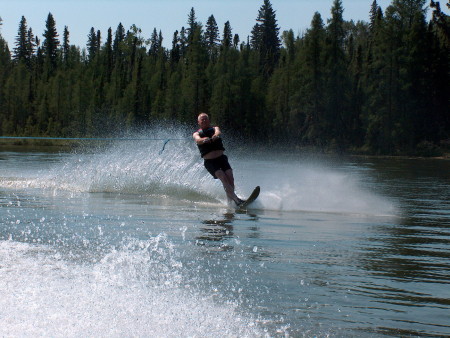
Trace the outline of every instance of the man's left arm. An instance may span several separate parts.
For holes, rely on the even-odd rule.
[[[219,138],[220,138],[221,132],[219,127],[217,126],[215,126],[214,129],[215,131],[211,138],[213,141]]]

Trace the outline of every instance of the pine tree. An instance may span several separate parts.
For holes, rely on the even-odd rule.
[[[396,32],[394,39],[390,39],[392,64],[391,72],[398,75],[390,79],[394,90],[394,94],[391,98],[391,103],[390,110],[393,127],[390,135],[391,145],[396,151],[409,150],[414,146],[414,124],[417,120],[420,113],[418,110],[422,108],[420,103],[421,97],[420,89],[415,93],[413,88],[417,88],[416,80],[423,81],[413,74],[417,71],[422,72],[420,62],[417,57],[421,58],[424,56],[412,55],[412,53],[420,52],[425,46],[424,38],[425,0],[412,0],[406,1],[394,0],[391,6],[388,7],[386,13],[387,25],[391,30]],[[421,33],[414,31],[417,29],[421,30]],[[413,37],[410,34],[418,34]],[[416,25],[417,20],[421,21]]]
[[[172,43],[172,47],[170,51],[170,59],[171,69],[173,72],[175,67],[178,63],[180,58],[180,47],[179,40],[178,31],[175,31],[173,35]]]
[[[18,34],[16,40],[16,46],[14,49],[14,59],[17,61],[21,61],[25,62],[29,67],[31,62],[31,57],[29,45],[29,38],[27,24],[26,20],[24,16],[22,16],[19,26]]]
[[[168,79],[167,60],[166,53],[162,45],[162,42],[159,38],[159,47],[155,61],[152,60],[152,64],[151,75],[149,74],[150,79],[149,90],[152,100],[148,103],[149,107],[147,111],[150,111],[152,117],[160,118],[165,117],[166,101],[166,94],[168,83]]]
[[[205,31],[205,39],[208,47],[218,46],[217,45],[220,40],[219,37],[219,29],[216,21],[214,15],[212,15],[208,18]]]
[[[115,62],[120,59],[122,54],[121,49],[122,51],[121,45],[125,38],[125,31],[123,26],[120,22],[116,30],[113,45],[113,58],[114,62]]]
[[[279,27],[278,27],[275,13],[269,0],[264,0],[263,4],[259,10],[255,25],[252,30],[251,44],[253,48],[257,50],[259,55],[260,70],[266,79],[271,75],[279,59],[281,43],[279,37]]]
[[[371,32],[375,29],[375,25],[377,21],[378,17],[378,13],[379,7],[376,0],[373,0],[373,2],[371,6],[369,18],[369,28]]]
[[[97,53],[98,49],[97,35],[95,31],[94,27],[91,27],[90,32],[88,36],[87,48],[88,54],[88,58],[89,62],[92,62],[94,59]]]
[[[429,28],[429,55],[427,65],[429,77],[428,90],[429,113],[428,120],[428,132],[427,139],[436,143],[441,142],[445,144],[450,134],[450,116],[449,112],[450,102],[448,93],[450,92],[450,64],[449,60],[450,38],[450,17],[441,11],[439,3],[431,1],[431,7],[434,9],[432,19]],[[446,5],[450,10],[450,0]]]
[[[439,33],[442,37],[446,46],[450,47],[450,16],[446,15],[445,13],[441,11],[440,4],[439,2],[435,2],[431,0],[430,7],[433,8],[432,21],[436,27]],[[450,0],[448,0],[447,6],[450,10]]]
[[[171,50],[170,70],[167,77],[167,87],[165,91],[165,103],[164,118],[171,120],[175,120],[182,121],[182,103],[183,99],[181,94],[182,90],[181,89],[183,72],[182,71],[183,65],[177,61],[177,57],[179,57],[179,45]]]
[[[227,21],[224,26],[223,36],[222,41],[222,47],[226,49],[230,48],[232,45],[232,30],[229,21]]]
[[[326,133],[325,98],[324,91],[326,78],[325,73],[325,48],[326,32],[322,18],[320,13],[316,12],[311,22],[311,26],[307,31],[303,39],[299,41],[294,70],[294,83],[295,91],[292,100],[292,104],[290,121],[295,131],[293,136],[300,139],[306,144],[323,145],[325,131]]]
[[[374,0],[371,6],[370,14],[369,29],[369,35],[366,44],[367,47],[366,66],[365,74],[366,80],[371,81],[367,79],[369,79],[373,70],[372,68],[373,58],[373,45],[376,38],[377,32],[382,23],[383,15],[381,8],[378,5],[376,0]]]
[[[58,50],[59,43],[58,36],[56,28],[56,24],[52,14],[49,12],[46,22],[46,28],[43,35],[45,39],[43,43],[44,54],[48,65],[48,72],[51,73],[55,70],[57,66]]]
[[[101,31],[99,30],[97,30],[97,39],[96,37],[97,45],[97,51],[100,51],[101,45]]]
[[[205,72],[209,60],[206,47],[202,38],[202,25],[196,24],[195,32],[192,35],[191,41],[184,56],[186,64],[182,87],[183,98],[182,117],[183,121],[188,121],[200,111],[207,111],[207,103],[209,98],[207,93],[206,78]]]
[[[164,48],[163,45],[163,37],[162,32],[160,29],[158,36],[158,40],[159,52],[162,52]]]
[[[294,62],[295,49],[294,42],[294,34],[292,30],[288,31],[284,31],[282,35],[284,46],[281,50],[280,60],[277,67],[270,78],[267,96],[267,105],[268,115],[272,117],[272,119],[269,118],[270,124],[274,129],[284,128],[290,130],[282,136],[278,133],[271,133],[271,137],[277,141],[278,141],[286,137],[291,137],[295,134],[291,132],[293,129],[285,127],[290,126],[290,103],[293,93],[293,74],[295,73]]]
[[[426,50],[424,19],[425,19],[424,0],[416,0],[404,1],[394,0],[392,4],[387,8],[385,18],[376,24],[373,38],[372,55],[372,64],[369,69],[370,81],[368,85],[368,120],[366,142],[370,149],[375,152],[394,154],[404,151],[410,151],[414,146],[416,125],[420,118],[424,100],[423,88],[424,70],[422,66],[424,58],[422,51]]]
[[[32,60],[34,56],[36,46],[35,42],[35,38],[31,26],[28,30],[27,35],[27,39],[26,43],[27,53],[29,57],[29,60],[32,61]],[[29,68],[31,68],[31,64],[32,62],[29,62]]]
[[[180,47],[180,54],[183,58],[186,54],[186,52],[188,45],[188,39],[186,35],[186,30],[183,26],[180,31],[179,43]]]
[[[196,20],[197,20],[194,8],[192,7],[190,12],[188,16],[188,20],[187,37],[188,44],[192,43],[194,36],[195,33],[199,24]]]
[[[6,82],[10,75],[11,65],[11,57],[7,42],[3,38],[0,33],[0,127],[0,133],[3,135],[7,135],[12,127],[11,123],[8,121],[9,117],[8,111],[5,105],[6,96],[5,89]],[[0,28],[2,22],[0,17]]]
[[[106,73],[106,80],[109,84],[111,77],[111,73],[113,69],[113,60],[112,39],[112,31],[111,27],[109,27],[107,35],[107,39],[104,48],[104,55],[105,53],[104,60],[104,65]]]
[[[25,127],[26,121],[31,111],[30,92],[30,79],[31,75],[25,63],[19,62],[11,71],[10,75],[5,83],[5,86],[3,90],[5,100],[4,107],[7,113],[7,119],[9,123],[8,130],[5,130],[6,133],[15,133],[19,135],[23,132],[23,128]]]
[[[259,12],[256,20],[257,22],[253,27],[251,32],[250,43],[251,47],[256,50],[260,50],[262,48],[263,34],[262,17],[262,13]]]
[[[350,85],[347,69],[348,61],[345,52],[345,36],[342,1],[340,0],[335,0],[331,9],[332,17],[328,20],[325,69],[327,81],[324,94],[327,99],[325,110],[325,127],[324,132],[326,131],[325,139],[337,145],[343,145],[349,134],[349,126],[351,125],[348,114],[348,92]]]
[[[43,48],[41,44],[41,40],[36,36],[35,37],[34,44],[36,47],[34,70],[35,78],[42,78],[44,75],[44,69],[45,57]]]
[[[215,61],[217,57],[217,47],[220,40],[219,35],[219,29],[215,19],[213,15],[211,15],[208,19],[207,21],[205,33],[205,39],[208,50],[211,60]]]
[[[70,46],[69,35],[69,31],[67,26],[64,27],[63,38],[63,43],[62,47],[63,55],[63,60],[65,64],[67,64],[69,53]]]
[[[240,42],[240,38],[238,34],[234,34],[233,41],[233,46],[236,50]]]
[[[151,36],[150,41],[149,55],[153,57],[155,59],[157,58],[160,47],[158,33],[155,27],[154,29]]]

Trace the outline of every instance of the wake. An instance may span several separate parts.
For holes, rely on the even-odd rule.
[[[134,135],[132,140],[113,142],[103,149],[80,151],[70,154],[48,168],[25,174],[19,171],[14,176],[0,177],[0,187],[13,189],[28,189],[32,188],[84,193],[104,193],[150,195],[169,200],[184,200],[209,204],[227,206],[225,193],[219,180],[214,180],[206,171],[197,149],[186,128],[175,128],[171,130],[162,129]],[[392,215],[396,213],[394,203],[387,198],[376,193],[367,183],[370,179],[362,168],[337,166],[314,160],[280,154],[266,149],[259,151],[242,146],[242,142],[235,144],[225,136],[224,141],[227,155],[233,168],[238,195],[245,199],[257,185],[261,186],[261,195],[249,208],[267,210],[348,213],[375,215]],[[163,145],[162,140],[171,134],[172,140]],[[149,133],[159,142],[140,138],[148,138]]]

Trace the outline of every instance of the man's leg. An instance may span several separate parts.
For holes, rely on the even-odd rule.
[[[229,169],[225,171],[225,175],[229,184],[232,186],[233,191],[235,191],[235,189],[234,178],[232,169]]]
[[[226,171],[226,173],[221,170],[219,170],[215,172],[215,176],[222,182],[223,186],[228,198],[232,200],[238,204],[240,200],[236,195],[234,191],[234,180],[231,169],[230,169]]]

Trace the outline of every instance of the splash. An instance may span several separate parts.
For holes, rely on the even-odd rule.
[[[0,272],[0,314],[2,321],[0,328],[0,336],[22,335],[37,336],[158,336],[162,337],[195,336],[209,337],[222,336],[263,336],[255,320],[239,313],[237,304],[228,302],[222,303],[214,301],[211,296],[194,288],[192,281],[185,281],[183,275],[183,267],[173,246],[163,234],[144,241],[130,240],[121,247],[108,253],[96,263],[78,264],[65,260],[61,254],[46,246],[25,244],[9,241],[0,241],[0,258],[2,265]]]
[[[185,127],[156,129],[132,136],[134,140],[115,142],[102,149],[85,151],[71,154],[47,169],[25,174],[18,173],[15,177],[0,178],[0,186],[12,188],[33,188],[82,193],[108,193],[148,195],[165,200],[198,202],[209,206],[226,205],[226,197],[220,182],[211,178],[204,168],[196,147]],[[261,187],[261,196],[249,207],[256,209],[287,211],[304,211],[377,215],[396,215],[396,207],[392,201],[376,193],[376,189],[366,183],[370,178],[363,168],[331,164],[295,155],[286,156],[268,149],[256,150],[247,146],[241,141],[235,143],[225,137],[224,142],[229,159],[234,171],[237,194],[245,199],[257,184]],[[162,153],[163,140],[169,135],[174,139],[166,144]],[[150,135],[156,140],[144,140]]]
[[[20,174],[13,177],[1,178],[0,184],[5,187],[12,188],[33,188],[86,193],[107,193],[144,194],[173,197],[198,201],[218,201],[220,189],[207,189],[205,182],[208,177],[204,174],[202,164],[197,151],[190,137],[186,138],[186,132],[181,128],[176,129],[152,132],[153,138],[149,139],[142,134],[133,136],[133,140],[129,141],[129,137],[123,141],[114,142],[103,149],[85,151],[72,154],[48,169],[42,170],[30,175]],[[166,144],[162,140],[162,136],[172,135],[172,140]],[[165,149],[161,152],[163,144]]]
[[[263,185],[264,189],[256,205],[268,209],[290,211],[305,211],[373,215],[396,215],[395,203],[387,198],[376,193],[363,184],[363,180],[368,178],[359,172],[346,170],[342,171],[328,167],[322,164],[312,163],[304,163],[300,165],[291,163],[279,168],[276,176],[271,170]]]

